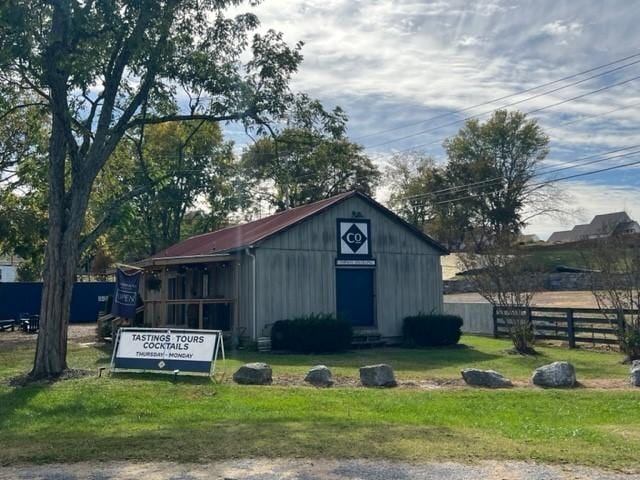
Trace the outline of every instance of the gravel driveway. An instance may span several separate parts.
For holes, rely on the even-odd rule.
[[[81,479],[104,480],[195,480],[200,479],[233,480],[354,480],[362,479],[381,480],[479,480],[483,479],[502,480],[640,480],[640,475],[628,475],[601,471],[584,467],[572,466],[552,466],[533,463],[504,461],[487,461],[472,465],[453,463],[433,463],[421,465],[381,461],[359,460],[338,461],[334,460],[264,460],[237,460],[197,465],[193,464],[120,462],[116,463],[83,463],[64,465],[56,465],[9,467],[0,467],[0,479],[77,480]]]

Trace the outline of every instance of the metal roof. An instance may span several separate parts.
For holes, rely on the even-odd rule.
[[[334,205],[354,196],[360,197],[413,232],[442,253],[448,253],[446,248],[369,197],[359,192],[351,191],[309,204],[283,211],[255,221],[222,229],[188,238],[153,255],[150,260],[156,260],[180,257],[188,257],[212,255],[224,252],[228,252],[254,246],[261,241],[269,237],[285,230]]]

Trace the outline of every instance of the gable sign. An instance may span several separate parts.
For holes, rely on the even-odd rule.
[[[369,220],[355,219],[338,219],[337,224],[337,230],[338,258],[362,258],[371,257],[371,232]]]

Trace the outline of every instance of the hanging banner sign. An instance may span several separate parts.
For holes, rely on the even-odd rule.
[[[134,319],[136,314],[138,287],[142,271],[137,271],[134,273],[128,274],[119,268],[116,271],[116,284],[111,313],[115,316],[130,319]]]
[[[224,348],[222,340],[222,331],[216,330],[209,330],[146,328],[121,328],[118,333],[111,364],[111,370],[135,370],[168,372],[172,373],[176,370],[187,373],[214,374],[216,360],[221,352],[224,360]]]

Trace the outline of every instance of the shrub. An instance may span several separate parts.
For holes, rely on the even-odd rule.
[[[418,314],[418,315],[406,317],[403,321],[403,330],[404,342],[409,346],[441,346],[452,345],[457,344],[461,336],[461,328],[463,321],[461,317],[453,315],[436,315]]]
[[[319,353],[344,351],[348,349],[351,343],[352,335],[352,327],[348,321],[337,318],[330,314],[311,314],[311,315],[288,320],[282,320],[275,322],[271,330],[272,350],[284,350],[299,353]]]

